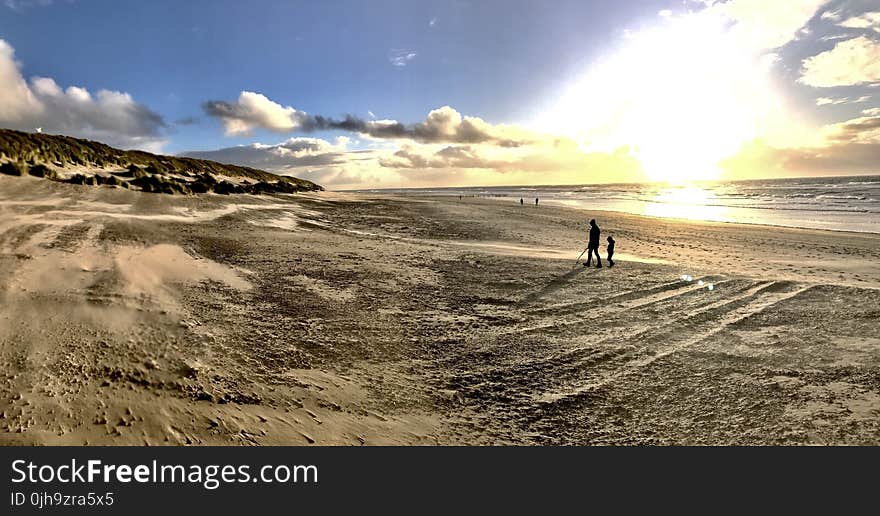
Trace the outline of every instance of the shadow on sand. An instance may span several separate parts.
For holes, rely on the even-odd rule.
[[[564,274],[553,279],[538,291],[528,295],[520,303],[520,305],[528,305],[538,301],[547,295],[552,293],[562,288],[578,275],[588,270],[595,271],[595,269],[593,269],[581,266],[577,266],[565,274]]]

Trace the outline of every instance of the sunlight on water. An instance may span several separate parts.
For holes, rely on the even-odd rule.
[[[409,195],[449,195],[462,196],[462,203],[478,197],[499,198],[518,204],[520,198],[540,198],[541,205],[564,205],[588,211],[615,211],[656,217],[757,224],[820,229],[880,233],[880,176],[842,176],[735,181],[707,181],[658,184],[654,183],[476,187],[440,189],[388,190]],[[595,214],[585,213],[587,220]]]
[[[685,186],[681,187],[669,187],[658,191],[644,207],[644,214],[655,217],[687,219],[692,220],[719,221],[727,220],[726,216],[727,208],[719,205],[715,196],[711,191],[695,186]]]

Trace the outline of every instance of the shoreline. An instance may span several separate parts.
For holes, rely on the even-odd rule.
[[[597,185],[540,185],[525,189],[521,186],[468,187],[360,190],[365,193],[413,196],[463,196],[516,200],[521,197],[540,197],[542,202],[560,205],[579,205],[587,209],[630,213],[654,217],[769,225],[773,226],[880,234],[880,226],[872,215],[880,215],[880,176],[849,176],[790,178],[785,180],[684,182],[670,183],[628,183]]]
[[[625,215],[623,214],[656,219],[670,220],[682,222],[705,223],[728,224],[763,227],[777,229],[777,228],[798,230],[841,233],[857,235],[880,235],[880,232],[837,229],[814,228],[802,226],[795,226],[779,224],[751,222],[729,221],[707,220],[657,216],[645,214],[639,214],[609,210],[604,210],[598,209],[595,211]]]
[[[559,204],[549,199],[538,207],[549,206],[559,209],[568,209],[583,212],[593,211],[616,216],[642,218],[650,220],[666,221],[699,225],[711,225],[716,224],[736,226],[743,226],[761,228],[790,230],[812,232],[828,232],[838,234],[857,236],[874,235],[880,238],[880,232],[813,228],[807,227],[765,223],[756,223],[732,221],[721,221],[658,216],[614,210],[596,209],[590,209],[569,204]],[[390,198],[398,198],[402,200],[423,199],[445,200],[448,196],[440,196],[424,195],[414,196],[399,194],[381,194]],[[496,197],[469,198],[473,200],[478,199],[483,201],[501,203],[505,202]],[[449,196],[451,200],[455,196]]]

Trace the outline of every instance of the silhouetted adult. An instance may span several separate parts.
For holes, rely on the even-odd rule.
[[[520,200],[521,207],[524,203],[524,199],[522,197]]]
[[[537,207],[539,200],[538,198],[535,198],[535,204]]]
[[[589,224],[590,224],[588,248],[588,258],[585,263],[585,267],[591,266],[591,263],[593,254],[595,254],[597,262],[597,269],[602,267],[599,251],[600,229],[596,223],[595,219],[591,219]]]

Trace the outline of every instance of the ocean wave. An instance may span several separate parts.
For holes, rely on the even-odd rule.
[[[656,204],[668,206],[695,207],[707,207],[737,209],[767,210],[774,211],[795,211],[815,213],[875,213],[880,214],[880,207],[876,210],[865,208],[839,209],[831,206],[813,205],[792,206],[776,205],[771,206],[765,205],[735,205],[719,203],[709,203],[695,204],[657,201],[650,201],[645,204]]]

